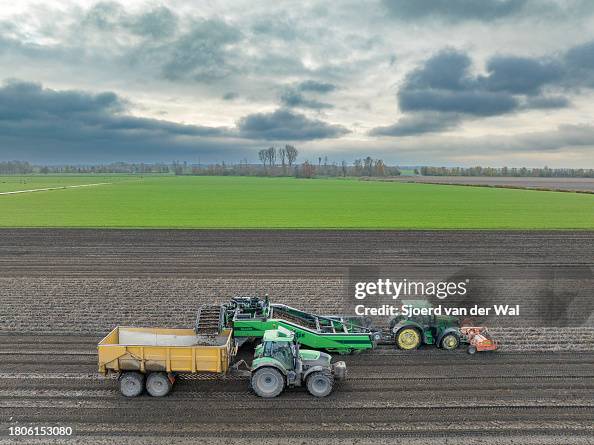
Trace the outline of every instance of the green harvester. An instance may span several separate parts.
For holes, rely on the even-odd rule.
[[[366,350],[374,348],[381,335],[368,327],[362,326],[363,320],[356,318],[349,318],[334,316],[321,316],[299,310],[283,304],[271,304],[267,299],[261,299],[257,297],[234,297],[229,303],[222,305],[221,318],[221,325],[233,329],[235,339],[241,341],[241,339],[262,339],[266,331],[280,328],[284,328],[295,333],[299,339],[299,343],[310,348],[345,354]],[[201,323],[198,319],[197,327]]]

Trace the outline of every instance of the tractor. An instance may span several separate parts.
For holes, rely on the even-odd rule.
[[[416,349],[422,344],[435,345],[446,350],[453,350],[457,348],[464,339],[460,332],[460,322],[458,317],[438,315],[413,315],[409,316],[399,315],[391,320],[390,325],[390,331],[398,348],[405,350],[411,350]],[[414,308],[431,308],[431,304],[424,300],[409,300],[403,302],[403,306],[410,306]]]
[[[316,397],[325,397],[332,392],[335,380],[343,380],[346,375],[346,365],[342,360],[331,365],[331,356],[327,353],[311,350],[300,349],[298,340],[294,332],[280,326],[276,329],[265,331],[261,344],[256,347],[251,367],[251,387],[257,395],[264,398],[272,398],[281,394],[286,387],[295,387],[306,386],[309,393]]]

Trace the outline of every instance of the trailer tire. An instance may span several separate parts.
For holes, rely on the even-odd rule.
[[[441,341],[441,347],[446,350],[453,350],[457,349],[460,343],[460,339],[457,335],[453,333],[449,333],[444,336]]]
[[[172,384],[168,377],[166,373],[162,372],[154,372],[149,374],[146,380],[146,387],[147,391],[151,396],[156,397],[163,397],[170,393],[172,388]]]
[[[316,397],[325,397],[329,395],[332,391],[334,386],[334,378],[330,371],[325,370],[323,371],[318,371],[314,372],[307,377],[306,385],[309,393]]]
[[[251,380],[251,386],[257,395],[264,398],[275,398],[283,392],[285,385],[285,379],[281,372],[274,368],[269,367],[258,368],[252,375]]]
[[[119,378],[119,382],[120,390],[121,394],[127,397],[136,397],[143,393],[144,388],[145,376],[138,372],[124,372]]]

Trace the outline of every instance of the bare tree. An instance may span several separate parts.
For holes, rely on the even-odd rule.
[[[263,149],[258,151],[259,158],[263,165],[264,169],[266,169],[266,165],[268,160],[268,155],[269,153],[267,149]]]
[[[276,148],[273,146],[272,146],[267,150],[268,154],[268,159],[270,167],[274,167],[276,164]]]
[[[294,146],[290,145],[285,145],[285,150],[289,167],[291,167],[295,162],[298,155],[298,151]]]
[[[363,160],[364,166],[364,167],[367,176],[372,176],[373,160],[370,156],[368,156]]]
[[[278,154],[280,158],[283,169],[285,168],[286,162],[286,156],[287,154],[285,148],[281,148],[278,150]]]

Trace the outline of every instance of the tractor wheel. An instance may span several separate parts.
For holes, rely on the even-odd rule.
[[[468,354],[472,354],[471,355],[476,353],[477,351],[476,347],[474,346],[469,346],[468,351],[467,349]]]
[[[168,377],[166,373],[162,372],[154,372],[149,374],[146,381],[146,387],[147,391],[151,396],[156,397],[161,397],[166,396],[170,392],[172,388],[172,384]]]
[[[405,350],[410,350],[417,349],[421,344],[421,335],[417,329],[413,328],[402,328],[396,335],[396,343],[399,348]]]
[[[314,372],[307,377],[306,385],[309,393],[316,397],[325,397],[331,393],[333,389],[334,383],[334,378],[330,371],[318,371]]]
[[[127,397],[134,397],[138,396],[143,393],[144,386],[145,376],[138,372],[125,372],[119,377],[119,382],[120,390],[121,394]]]
[[[441,342],[441,347],[444,349],[449,350],[453,350],[457,349],[460,343],[459,337],[455,334],[451,333],[444,336]]]
[[[251,382],[252,387],[258,396],[265,398],[274,398],[281,394],[284,390],[285,382],[284,376],[279,371],[274,368],[269,367],[265,367],[256,370],[252,375]]]

